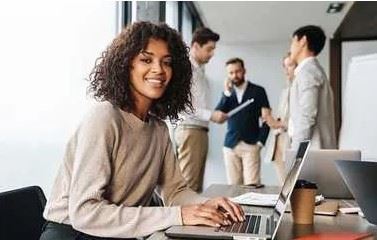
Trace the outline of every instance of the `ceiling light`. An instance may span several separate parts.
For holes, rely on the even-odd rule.
[[[345,4],[344,2],[333,2],[332,4],[331,2],[327,10],[327,13],[331,14],[338,13],[342,10]]]

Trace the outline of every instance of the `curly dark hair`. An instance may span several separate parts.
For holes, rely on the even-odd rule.
[[[189,60],[188,48],[177,31],[163,23],[155,24],[148,22],[136,22],[124,29],[113,41],[96,61],[95,66],[89,77],[90,84],[88,88],[88,93],[92,93],[94,97],[97,101],[108,101],[125,111],[129,112],[135,108],[135,102],[131,93],[130,82],[130,73],[132,66],[132,61],[140,52],[146,48],[150,39],[162,40],[167,43],[169,52],[172,57],[172,77],[167,88],[162,97],[155,101],[150,109],[149,113],[161,119],[168,118],[174,120],[178,119],[178,114],[183,111],[187,112],[192,111],[191,96],[191,85],[192,71],[191,64]]]

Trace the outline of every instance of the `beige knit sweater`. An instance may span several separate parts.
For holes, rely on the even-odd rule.
[[[60,168],[54,184],[52,192],[45,209],[44,216],[47,220],[71,225],[77,230],[94,236],[126,238],[146,236],[158,230],[164,229],[170,226],[182,224],[181,209],[178,205],[203,202],[207,200],[188,189],[182,177],[173,152],[166,125],[156,118],[150,117],[148,122],[143,122],[132,114],[118,109],[108,102],[98,103],[81,124],[67,145],[64,160]],[[167,207],[146,207],[149,203],[153,192],[156,187],[161,189],[164,202]]]

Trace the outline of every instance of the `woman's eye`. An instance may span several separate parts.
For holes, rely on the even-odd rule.
[[[166,59],[168,60],[164,60],[163,63],[164,65],[168,66],[172,66],[172,60],[170,59]]]
[[[145,59],[143,59],[142,57],[141,61],[147,63],[147,64],[152,63],[152,60],[150,59],[143,58]]]

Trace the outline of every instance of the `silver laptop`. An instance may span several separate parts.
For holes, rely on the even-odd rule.
[[[296,155],[295,161],[284,183],[277,202],[273,210],[270,215],[260,214],[246,213],[246,221],[239,223],[234,223],[229,226],[222,226],[218,228],[202,226],[174,226],[168,229],[165,234],[170,237],[185,238],[226,239],[272,239],[276,236],[277,231],[296,181],[305,159],[310,145],[310,141],[302,141]]]
[[[310,150],[306,161],[301,172],[300,171],[299,179],[304,179],[313,182],[317,184],[319,193],[328,198],[335,198],[348,199],[353,198],[352,194],[343,180],[341,176],[338,172],[335,165],[334,160],[350,160],[361,161],[361,151],[355,150],[335,150]],[[286,169],[289,169],[294,159],[295,151],[287,151],[286,158]]]
[[[353,194],[357,202],[363,213],[366,218],[370,223],[377,224],[377,189],[376,185],[377,179],[377,162],[361,161],[344,161],[336,160],[335,164],[338,170]]]

